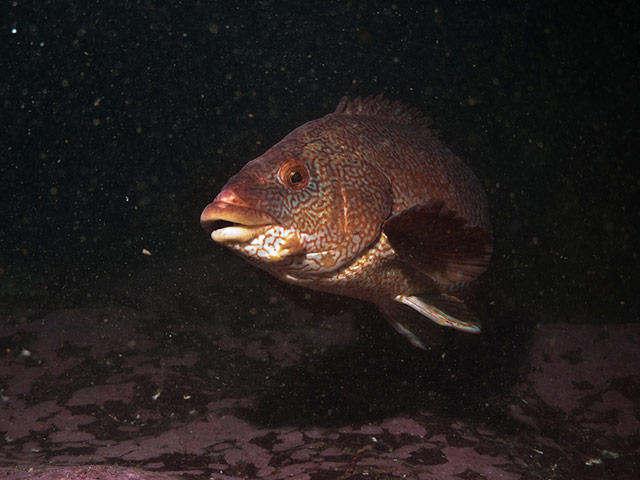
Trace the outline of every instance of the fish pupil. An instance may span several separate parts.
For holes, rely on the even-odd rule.
[[[302,181],[303,178],[301,173],[296,170],[289,173],[289,182],[293,184],[296,184]]]

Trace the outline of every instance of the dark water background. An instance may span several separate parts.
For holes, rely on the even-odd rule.
[[[202,280],[196,267],[176,280],[170,267],[202,258],[202,264],[229,253],[213,245],[199,225],[199,213],[232,174],[301,123],[331,112],[341,97],[382,93],[417,107],[432,119],[453,151],[470,163],[486,187],[492,208],[496,245],[488,298],[549,321],[637,322],[640,251],[638,242],[640,121],[639,43],[640,6],[632,1],[577,2],[369,2],[347,1],[297,2],[13,1],[0,6],[0,305],[7,309],[91,305],[138,272],[154,269],[156,281],[169,283],[177,294],[186,296]]]

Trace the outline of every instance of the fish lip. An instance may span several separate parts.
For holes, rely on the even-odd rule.
[[[276,223],[274,219],[269,215],[254,209],[242,205],[221,201],[216,201],[206,206],[200,217],[200,221],[203,228],[209,234],[213,240],[219,243],[244,243],[254,238]]]

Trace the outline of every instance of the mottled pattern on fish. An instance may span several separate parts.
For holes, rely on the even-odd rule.
[[[323,118],[333,132],[329,139],[359,155],[366,155],[368,159],[380,166],[388,177],[393,190],[393,214],[403,211],[419,202],[423,203],[432,198],[444,200],[445,204],[471,223],[490,230],[490,218],[484,191],[471,169],[449,150],[430,127],[430,122],[415,109],[398,102],[389,103],[378,97],[350,103],[345,97],[336,108],[336,114],[343,113],[352,117],[329,115]]]
[[[327,292],[347,295],[376,303],[391,323],[415,345],[424,349],[433,338],[427,319],[468,332],[479,332],[478,318],[464,305],[463,298],[469,286],[488,266],[492,247],[490,220],[485,194],[473,172],[450,151],[430,128],[426,119],[415,109],[377,97],[354,101],[342,100],[334,113],[302,125],[231,178],[222,191],[202,213],[202,225],[212,233],[212,238],[284,281]]]

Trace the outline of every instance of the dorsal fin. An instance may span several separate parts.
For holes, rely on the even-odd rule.
[[[334,113],[352,115],[364,115],[385,117],[398,123],[405,124],[415,124],[427,127],[430,127],[430,121],[417,109],[399,101],[396,101],[392,103],[381,94],[374,96],[369,96],[363,99],[359,97],[354,100],[349,100],[348,97],[343,97],[340,101]]]

